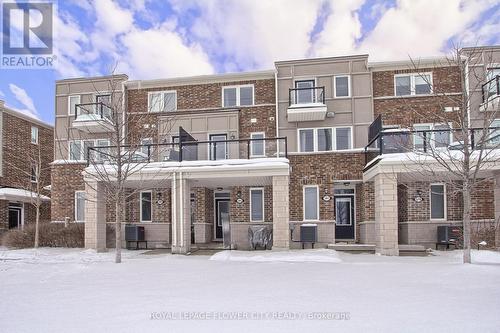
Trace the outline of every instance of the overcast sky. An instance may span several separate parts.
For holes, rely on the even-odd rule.
[[[132,79],[148,79],[273,68],[273,61],[290,59],[368,53],[371,61],[446,54],[454,43],[471,46],[500,44],[500,2],[496,0],[404,0],[397,1],[349,0],[152,0],[66,0],[58,2],[55,24],[56,67],[52,70],[0,70],[0,97],[11,107],[51,123],[54,118],[54,80],[63,78],[109,74],[116,66],[116,72],[125,73]]]

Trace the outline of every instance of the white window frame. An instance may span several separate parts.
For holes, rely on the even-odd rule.
[[[147,155],[147,147],[146,149],[145,145],[152,145],[153,143],[153,138],[149,137],[147,138],[143,138],[142,137],[140,145],[141,144],[140,150],[143,154]],[[150,143],[147,143],[148,142]]]
[[[333,78],[333,86],[334,98],[340,98],[338,99],[345,98],[351,98],[351,76],[349,75],[335,75]],[[336,87],[336,78],[340,78],[341,77],[347,77],[348,81],[348,95],[346,96],[337,96]]]
[[[319,190],[319,186],[317,185],[303,185],[303,220],[306,221],[319,221],[320,219],[320,205]],[[306,207],[305,196],[306,188],[315,188],[316,190],[316,202],[317,200],[316,214],[317,218],[315,219],[306,219]]]
[[[263,187],[251,187],[249,190],[249,198],[250,202],[249,206],[250,220],[252,222],[264,222],[265,220],[265,191]],[[251,196],[253,190],[257,190],[262,192],[262,218],[261,220],[257,220],[253,219],[252,214],[252,194]]]
[[[430,183],[429,188],[429,219],[435,221],[443,221],[447,220],[447,193],[446,184],[444,183]],[[443,218],[433,218],[432,215],[432,186],[437,186],[435,185],[443,186],[443,209],[444,211]]]
[[[222,86],[222,98],[221,103],[223,108],[240,107],[238,106],[247,107],[254,106],[255,104],[255,88],[254,84],[245,84],[243,85],[234,85]],[[241,105],[240,94],[240,89],[243,87],[251,87],[252,89],[252,104],[250,105]],[[236,90],[236,105],[234,106],[226,106],[224,105],[225,97],[224,99],[225,93],[225,89],[229,89],[231,88],[235,88]]]
[[[68,98],[68,115],[75,115],[76,110],[72,110],[71,105],[71,99],[73,98],[77,98],[78,100],[78,102],[74,105],[81,104],[81,95],[69,95]]]
[[[78,223],[82,223],[85,222],[85,193],[87,192],[83,191],[75,191],[74,196],[74,221]],[[84,195],[84,205],[83,210],[84,220],[78,220],[77,207],[78,207],[77,203],[78,201],[78,195],[79,193],[83,193]]]
[[[140,222],[152,222],[153,218],[153,195],[152,191],[140,191],[139,201],[140,205]],[[143,201],[142,197],[143,193],[150,193],[151,195],[151,203],[150,201],[151,209],[151,220],[143,220],[143,213],[142,215],[143,209]]]
[[[354,145],[353,142],[353,126],[339,126],[335,127],[328,127],[306,128],[297,128],[297,151],[301,153],[317,153],[341,151],[347,151],[352,150]],[[318,151],[318,129],[332,129],[332,150]],[[337,145],[336,134],[337,129],[342,129],[345,128],[350,128],[350,148],[346,149],[337,149]],[[300,130],[313,130],[313,151],[309,152],[305,151],[301,151],[300,136]]]
[[[39,141],[39,128],[36,126],[31,126],[31,132],[30,142],[33,144],[38,145]],[[36,140],[33,140],[34,139]]]
[[[229,133],[208,133],[207,136],[207,141],[209,141],[210,143],[208,145],[208,157],[210,161],[212,157],[212,150],[213,146],[211,142],[211,139],[212,136],[223,136],[223,134],[226,138],[223,140],[228,140]],[[228,142],[224,142],[225,148],[225,160],[229,159],[229,147]]]
[[[148,92],[147,111],[149,113],[173,112],[174,112],[178,110],[178,105],[177,90],[163,90],[161,91],[152,91]],[[174,94],[175,102],[175,106],[174,110],[168,111],[164,110],[165,106],[164,102],[165,102],[164,98],[160,98],[160,107],[158,111],[153,111],[150,104],[151,99],[150,96],[154,94],[161,94],[163,95],[168,93],[172,93]]]
[[[266,155],[266,141],[264,140],[258,142],[262,142],[263,148],[263,154],[261,155],[255,155],[253,151],[254,149],[253,145],[255,142],[253,141],[251,142],[250,147],[250,156],[253,157],[265,157]],[[265,132],[254,132],[250,133],[250,138],[253,139],[254,137],[254,135],[262,135],[262,138],[265,139]]]
[[[447,123],[414,123],[411,128],[415,131],[423,131],[425,130],[421,130],[415,129],[415,126],[428,126],[431,128],[427,131],[434,131],[436,126],[443,125],[448,125],[450,130],[449,135],[449,139],[450,145],[455,142],[453,136],[453,127],[451,122]],[[430,137],[430,143],[434,149],[435,147],[435,132],[430,132],[431,136]],[[416,133],[413,133],[413,145],[415,148],[415,140],[417,137]],[[419,136],[420,139],[425,140],[425,138]]]
[[[82,139],[78,140],[69,140],[68,143],[68,160],[73,161],[86,161],[85,143],[86,141],[93,142],[93,148],[98,148],[97,142],[106,140],[107,142],[106,146],[110,146],[110,140],[108,139]],[[71,143],[74,142],[79,142],[80,144],[80,159],[74,160],[71,157]]]
[[[408,73],[394,74],[393,82],[394,88],[394,95],[395,97],[416,96],[421,96],[432,95],[433,93],[433,73],[431,72],[423,72],[421,73]],[[428,74],[430,78],[429,82],[430,86],[430,92],[427,94],[416,94],[415,87],[415,78],[424,76]],[[397,91],[396,80],[397,77],[404,77],[409,75],[410,79],[410,95],[397,95]]]
[[[317,78],[315,77],[304,77],[300,78],[294,78],[293,83],[293,89],[297,89],[296,84],[296,82],[307,81],[314,81],[313,92],[313,100],[317,101],[317,91],[318,85]],[[291,105],[307,105],[310,103],[301,103],[303,104],[297,103],[296,96],[295,94],[294,99],[294,103]],[[294,92],[296,93],[297,91],[295,90]]]

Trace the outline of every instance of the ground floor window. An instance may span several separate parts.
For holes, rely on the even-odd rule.
[[[140,193],[140,210],[141,222],[151,222],[152,220],[152,192],[150,191],[144,191]]]
[[[262,188],[254,188],[250,189],[250,218],[252,222],[259,222],[264,221],[264,189]]]
[[[84,222],[85,220],[85,191],[76,191],[75,194],[75,221],[78,222]]]
[[[304,186],[303,191],[303,200],[304,220],[319,220],[319,198],[318,200],[319,193],[317,185],[307,185],[309,186]]]
[[[431,184],[430,189],[430,211],[431,219],[446,219],[446,193],[444,184]]]

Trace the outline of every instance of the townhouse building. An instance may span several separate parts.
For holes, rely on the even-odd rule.
[[[138,169],[129,176],[124,215],[125,223],[144,227],[148,247],[170,247],[173,253],[188,253],[192,246],[213,246],[219,243],[225,248],[249,249],[253,246],[248,236],[257,230],[272,232],[272,248],[301,248],[301,226],[315,226],[317,234],[315,246],[335,248],[335,243],[369,244],[382,254],[397,255],[404,245],[435,246],[438,225],[460,225],[462,217],[461,196],[446,187],[444,169],[432,177],[411,167],[401,154],[430,148],[448,147],[460,142],[457,113],[462,106],[464,83],[470,92],[471,123],[478,127],[487,112],[495,112],[495,102],[500,90],[490,82],[498,82],[495,61],[500,64],[500,47],[468,50],[482,61],[474,61],[476,75],[463,78],[457,65],[441,59],[422,59],[416,69],[413,61],[370,62],[368,55],[277,61],[274,70],[154,80],[130,80],[124,75],[56,81],[56,121],[55,160],[52,164],[52,220],[85,222],[86,247],[103,250],[113,237],[109,230],[113,228],[115,208],[109,201],[108,188],[97,170],[113,170],[113,119],[123,121],[124,156]],[[474,189],[472,218],[475,222],[493,223],[498,217],[495,209],[497,182],[491,179],[496,165],[483,176],[489,179]],[[119,118],[111,118],[112,112],[119,113]]]
[[[36,209],[33,205],[36,196],[38,182],[43,187],[50,185],[50,169],[49,164],[53,159],[53,151],[54,139],[52,126],[7,107],[0,99],[0,233],[15,228],[20,228],[29,223],[34,223],[36,218]],[[41,190],[43,202],[40,208],[40,222],[51,222],[49,189]]]

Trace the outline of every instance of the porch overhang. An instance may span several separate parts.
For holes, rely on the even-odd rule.
[[[193,181],[193,186],[204,187],[247,186],[271,185],[273,176],[289,176],[289,163],[287,158],[262,158],[260,159],[242,159],[207,161],[160,162],[156,162],[145,164],[130,165],[131,172],[127,178],[126,185],[132,187],[170,187],[172,175],[181,173],[184,179]],[[84,177],[88,180],[99,181],[99,175],[105,173],[112,179],[113,175],[113,165],[105,165],[88,166],[84,172]]]
[[[37,194],[33,192],[27,190],[15,188],[0,188],[0,200],[14,201],[26,203],[29,203],[36,199]],[[49,197],[42,195],[40,197],[42,201],[50,201]]]

